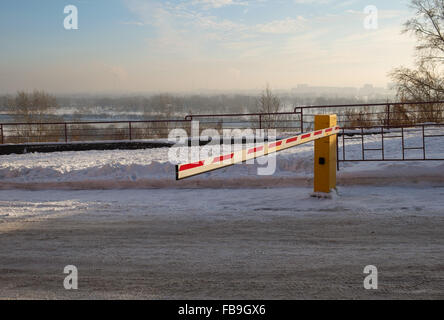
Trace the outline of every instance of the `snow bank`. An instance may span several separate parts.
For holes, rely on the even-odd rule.
[[[169,148],[138,150],[122,150],[67,152],[44,154],[35,153],[31,154],[0,156],[0,189],[18,188],[33,189],[101,189],[130,188],[193,188],[197,187],[216,188],[292,186],[296,185],[310,186],[313,175],[313,143],[305,145],[278,153],[276,157],[276,170],[272,176],[258,176],[258,168],[265,166],[260,164],[241,164],[226,168],[182,181],[175,181],[175,164],[168,162]],[[364,162],[342,163],[339,175],[339,184],[362,184],[387,183],[394,184],[417,183],[444,183],[444,162],[416,162]],[[350,140],[347,157],[352,158],[361,154],[360,141]],[[391,138],[385,145],[386,151],[399,158],[399,142]],[[366,142],[369,147],[377,147],[380,142],[377,137],[366,137]],[[438,148],[435,156],[444,157],[444,148]],[[415,145],[420,142],[419,136],[413,136],[411,144]]]

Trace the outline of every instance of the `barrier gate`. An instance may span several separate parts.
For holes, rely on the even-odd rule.
[[[314,172],[314,192],[328,193],[336,187],[337,153],[337,135],[341,129],[337,125],[337,115],[317,115],[315,118],[315,131],[264,144],[250,148],[244,149],[227,154],[192,163],[176,165],[176,180],[180,180],[248,161],[257,158],[281,151],[307,143],[315,141],[315,146],[314,151],[315,155]]]

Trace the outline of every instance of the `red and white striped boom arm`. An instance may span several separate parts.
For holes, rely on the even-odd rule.
[[[337,134],[339,133],[341,127],[334,127],[311,132],[273,142],[269,142],[258,146],[233,152],[222,156],[219,156],[193,163],[176,165],[176,179],[180,180],[201,174],[219,169],[250,160],[287,149],[322,138]]]

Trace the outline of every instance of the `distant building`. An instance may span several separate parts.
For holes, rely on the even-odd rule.
[[[393,91],[387,88],[379,87],[375,87],[371,84],[365,84],[362,88],[348,87],[338,87],[316,86],[310,86],[306,84],[298,84],[297,87],[292,89],[290,93],[294,96],[303,97],[311,97],[315,98],[320,97],[333,98],[337,97],[350,98],[371,99],[374,98],[389,97],[393,96]]]

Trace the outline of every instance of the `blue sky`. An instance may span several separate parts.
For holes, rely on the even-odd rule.
[[[167,1],[145,0],[13,0],[0,3],[0,44],[0,92],[13,92],[20,89],[43,89],[54,92],[123,92],[192,91],[205,89],[230,90],[258,89],[269,83],[275,88],[291,88],[301,83],[331,86],[359,86],[368,83],[384,87],[389,81],[387,74],[393,67],[412,64],[414,40],[411,36],[400,34],[402,23],[413,14],[408,7],[409,1],[355,0],[185,0]],[[79,30],[64,30],[64,6],[71,4],[78,8]],[[378,10],[378,30],[366,30],[363,25],[365,17],[364,7],[374,5]]]

